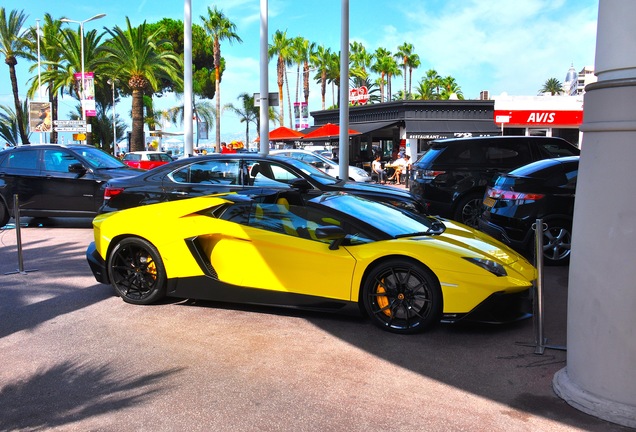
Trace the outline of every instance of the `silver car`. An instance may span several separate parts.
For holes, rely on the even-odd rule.
[[[270,154],[275,155],[289,157],[300,160],[313,165],[327,174],[337,178],[339,175],[339,165],[332,160],[321,155],[307,150],[297,149],[286,149],[282,150],[276,150],[270,151]],[[371,182],[371,177],[368,172],[361,168],[353,166],[348,166],[348,173],[349,179],[358,182]]]

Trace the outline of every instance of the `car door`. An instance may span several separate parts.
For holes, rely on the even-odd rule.
[[[74,213],[95,213],[103,195],[100,191],[101,182],[97,181],[91,169],[87,166],[73,153],[67,149],[61,147],[59,148],[42,150],[43,154],[42,161],[42,186],[44,194],[43,205],[46,210]]]
[[[211,242],[210,259],[221,281],[235,285],[312,296],[349,300],[351,296],[351,282],[356,261],[345,248],[329,250],[329,243],[313,239],[307,234],[304,238],[298,228],[316,228],[317,224],[294,212],[293,206],[277,203],[267,203],[251,205],[247,202],[244,209],[234,208],[232,214],[225,214],[224,218],[231,222],[236,222],[242,225],[230,224],[223,231],[223,236]],[[244,217],[249,213],[249,221]]]

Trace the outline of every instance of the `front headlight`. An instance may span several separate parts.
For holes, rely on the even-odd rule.
[[[482,258],[466,257],[462,257],[466,260],[476,265],[493,274],[498,277],[507,276],[507,273],[504,267],[500,264],[494,261],[488,259]]]

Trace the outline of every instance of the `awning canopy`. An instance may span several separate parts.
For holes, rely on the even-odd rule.
[[[354,129],[358,131],[362,134],[365,134],[396,125],[399,122],[395,121],[385,121],[381,122],[372,122],[354,123],[350,123],[349,126]]]
[[[472,136],[483,136],[500,135],[501,131],[495,123],[491,120],[406,120],[406,137],[409,139],[433,139]]]

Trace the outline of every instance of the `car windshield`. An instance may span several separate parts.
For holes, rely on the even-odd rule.
[[[394,238],[423,235],[441,234],[445,228],[443,224],[436,219],[407,212],[390,205],[365,199],[357,196],[341,193],[333,193],[323,195],[311,201],[351,216],[368,224]]]
[[[74,151],[84,157],[85,159],[92,168],[99,169],[112,169],[126,167],[126,165],[116,158],[96,148],[90,147],[84,148],[73,148]]]
[[[282,158],[286,162],[310,177],[314,180],[324,185],[331,185],[336,184],[341,181],[327,174],[312,165],[302,161],[296,159],[290,158]]]

